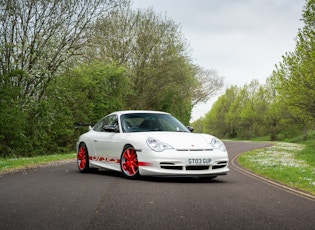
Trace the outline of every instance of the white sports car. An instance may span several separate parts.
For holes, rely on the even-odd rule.
[[[207,134],[203,134],[193,133],[173,116],[169,113],[152,111],[120,111],[109,114],[97,123],[87,132],[80,136],[77,145],[77,162],[80,172],[87,172],[93,169],[103,168],[122,172],[125,177],[132,179],[139,177],[140,175],[147,176],[188,176],[213,178],[219,175],[225,175],[229,171],[228,166],[229,160],[227,150],[223,142],[215,137]]]

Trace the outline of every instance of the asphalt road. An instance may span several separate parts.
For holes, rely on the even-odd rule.
[[[104,171],[92,174],[82,174],[78,172],[75,161],[74,162],[52,165],[13,173],[0,176],[0,229],[134,229],[252,229],[256,230],[265,229],[271,230],[292,229],[315,229],[315,201],[295,194],[242,173],[231,164],[229,174],[210,181],[203,181],[196,178],[144,178],[135,181],[124,179],[120,173]],[[241,142],[228,142],[227,146],[231,160],[239,153],[264,146],[260,144]]]

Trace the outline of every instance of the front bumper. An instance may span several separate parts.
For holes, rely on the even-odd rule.
[[[229,171],[228,165],[229,161],[227,152],[223,152],[218,150],[204,151],[180,151],[172,150],[161,152],[154,152],[150,150],[145,150],[138,154],[139,155],[139,159],[142,163],[139,167],[140,175],[147,176],[155,176],[153,175],[162,176],[213,176],[224,175],[228,173]],[[190,159],[205,159],[206,162],[203,164],[202,160],[200,160],[200,165],[199,163],[193,164],[188,163]]]

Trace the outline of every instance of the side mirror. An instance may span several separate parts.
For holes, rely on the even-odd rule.
[[[187,129],[192,133],[194,130],[195,129],[191,126],[187,126]]]
[[[118,126],[114,125],[107,125],[103,127],[104,131],[109,132],[115,132],[115,133],[119,132]]]

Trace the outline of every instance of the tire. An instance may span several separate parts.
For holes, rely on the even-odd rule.
[[[124,176],[129,179],[135,179],[139,177],[140,176],[139,172],[139,168],[138,159],[136,151],[132,146],[129,145],[125,147],[121,155],[120,162],[120,164],[121,170]]]
[[[77,162],[78,168],[81,173],[86,173],[90,171],[89,162],[89,156],[87,148],[85,144],[83,143],[82,142],[79,146],[79,147],[77,155]]]

